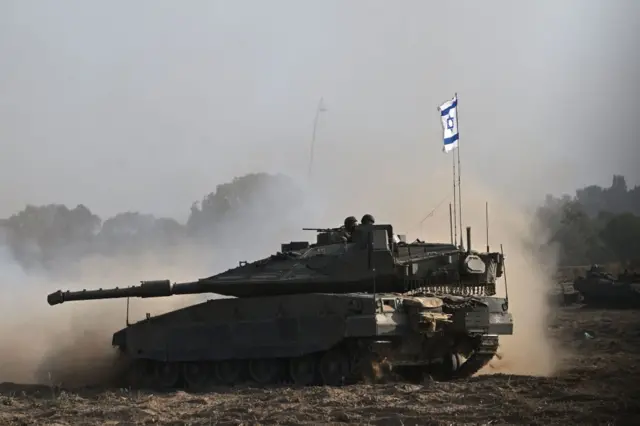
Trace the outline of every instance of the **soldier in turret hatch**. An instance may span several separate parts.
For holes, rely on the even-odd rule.
[[[342,235],[343,241],[347,242],[351,241],[352,235],[356,228],[358,224],[357,220],[354,216],[350,216],[346,218],[345,217]]]
[[[375,222],[373,216],[369,214],[365,214],[362,218],[361,222],[358,226],[357,221],[351,234],[350,242],[362,242],[367,240],[366,236],[370,228]]]
[[[370,214],[364,214],[361,220],[361,224],[364,225],[371,225],[375,224],[375,221],[372,215]]]

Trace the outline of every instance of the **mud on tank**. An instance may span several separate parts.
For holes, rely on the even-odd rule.
[[[498,350],[499,336],[513,334],[513,318],[508,309],[508,298],[496,297],[496,282],[504,273],[504,256],[497,252],[479,253],[471,250],[471,233],[467,227],[467,250],[452,244],[419,242],[407,243],[395,235],[391,225],[368,223],[347,230],[343,228],[319,229],[315,243],[295,242],[283,244],[280,252],[255,262],[240,262],[238,266],[216,275],[191,282],[145,281],[140,285],[126,288],[56,292],[47,296],[50,305],[71,301],[137,297],[159,297],[183,294],[212,293],[233,297],[211,300],[153,317],[148,317],[114,333],[113,344],[130,363],[125,385],[136,387],[205,389],[214,385],[232,385],[247,381],[262,385],[285,382],[300,385],[338,385],[379,378],[382,371],[399,380],[420,381],[427,374],[442,380],[470,377],[488,363]]]

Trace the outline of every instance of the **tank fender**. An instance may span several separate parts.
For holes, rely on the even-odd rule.
[[[187,324],[168,328],[155,327],[151,324],[139,324],[128,328],[126,334],[126,351],[131,357],[178,362],[185,362],[202,360],[217,361],[232,359],[278,358],[295,357],[329,349],[343,340],[346,334],[345,318],[336,315],[322,317],[280,318],[264,321],[246,321],[238,322]]]
[[[453,321],[458,329],[463,328],[465,333],[476,334],[509,335],[513,334],[513,319],[512,314],[502,308],[506,299],[500,298],[487,298],[481,299],[475,298],[471,307],[459,310],[453,314]]]

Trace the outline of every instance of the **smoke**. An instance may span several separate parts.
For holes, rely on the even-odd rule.
[[[162,262],[162,257],[149,254],[134,257],[90,258],[79,260],[78,270],[73,281],[69,281],[23,270],[4,252],[0,258],[0,276],[5,294],[0,304],[3,314],[3,321],[0,325],[0,382],[5,381],[28,383],[79,385],[91,384],[106,379],[116,354],[111,345],[111,334],[125,326],[126,312],[126,299],[98,301],[76,302],[50,307],[46,302],[47,294],[59,289],[104,288],[137,284],[139,280],[157,277],[170,277],[174,279],[194,279],[205,263],[198,251],[184,247],[173,252],[174,260],[183,262],[178,266]],[[156,299],[131,299],[130,313],[132,320],[140,320],[147,311],[154,315],[173,309],[194,301],[195,297],[179,297]]]
[[[447,202],[420,225],[426,214],[451,194],[450,169],[439,152],[441,132],[435,107],[458,90],[471,143],[464,146],[463,209],[464,223],[473,226],[473,247],[483,248],[484,202],[490,203],[492,249],[504,243],[511,308],[515,315],[515,336],[502,338],[504,357],[494,371],[549,373],[554,368],[553,346],[545,339],[547,274],[556,254],[540,255],[529,248],[543,235],[530,214],[514,202],[609,179],[612,172],[627,174],[630,183],[638,180],[634,157],[637,129],[638,97],[624,95],[635,82],[639,63],[635,48],[639,2],[617,5],[513,3],[463,7],[446,2],[384,8],[369,2],[340,2],[341,14],[336,20],[336,4],[320,2],[314,6],[291,1],[278,7],[259,2],[251,8],[230,2],[222,13],[216,5],[152,8],[130,4],[125,14],[119,5],[78,2],[68,10],[20,2],[0,4],[1,53],[0,86],[0,155],[4,161],[0,170],[3,216],[26,203],[83,202],[104,214],[131,209],[175,217],[189,212],[182,207],[227,177],[261,169],[306,175],[309,138],[318,97],[324,97],[328,110],[318,124],[313,171],[316,185],[305,188],[305,199],[294,203],[271,187],[225,223],[226,230],[204,245],[185,242],[172,247],[154,246],[145,254],[125,254],[123,248],[113,247],[114,256],[76,258],[57,275],[31,268],[25,273],[6,252],[0,256],[2,322],[0,326],[0,380],[43,380],[36,371],[71,371],[63,363],[83,364],[80,358],[108,353],[111,333],[124,325],[124,301],[76,302],[50,308],[43,300],[53,290],[130,285],[142,279],[165,278],[180,280],[211,274],[277,250],[281,241],[314,238],[299,231],[302,226],[335,226],[347,215],[373,214],[379,222],[390,222],[398,232],[428,240],[449,240]],[[132,301],[132,315],[165,310],[187,297]],[[619,108],[617,126],[602,126],[600,104],[614,97]],[[461,31],[452,32],[443,17],[455,15]],[[570,99],[571,103],[558,118],[558,99]]]
[[[287,241],[300,229],[306,217],[313,222],[313,206],[320,203],[298,197],[294,208],[288,208],[288,214],[281,213],[282,202],[286,199],[291,201],[291,185],[284,181],[274,181],[249,201],[249,205],[226,219],[222,225],[228,232],[217,235],[217,240],[206,243],[186,241],[174,246],[159,245],[144,253],[133,254],[128,250],[111,247],[114,256],[91,255],[76,259],[74,263],[57,269],[52,273],[41,270],[24,270],[11,256],[5,245],[0,245],[0,280],[4,294],[0,302],[3,320],[0,324],[0,382],[12,382],[75,386],[103,383],[111,378],[117,358],[115,349],[111,347],[112,334],[126,325],[126,299],[70,302],[51,307],[46,302],[46,295],[59,289],[67,290],[94,289],[135,285],[141,280],[169,278],[173,281],[188,281],[207,276],[237,265],[238,260],[252,260],[278,250],[280,240]],[[132,322],[142,319],[148,313],[155,315],[203,301],[217,295],[193,295],[146,299],[131,299],[129,316]]]
[[[491,251],[499,251],[503,247],[506,259],[506,280],[508,285],[509,307],[514,316],[514,335],[500,337],[502,359],[494,359],[489,367],[483,370],[481,374],[498,373],[551,375],[556,371],[560,350],[547,335],[547,327],[550,310],[547,296],[557,261],[557,252],[550,248],[540,253],[539,247],[548,240],[546,231],[536,221],[535,215],[496,187],[489,184],[480,176],[467,172],[462,181],[462,205],[463,227],[471,226],[472,249],[482,251],[486,249],[485,214],[487,201],[489,208],[489,242]],[[419,179],[426,184],[407,185],[402,182],[382,181],[373,183],[379,194],[386,194],[381,200],[369,199],[370,212],[386,212],[376,216],[376,221],[393,223],[396,233],[406,233],[409,240],[419,238],[428,241],[450,241],[448,202],[452,200],[451,169],[446,165],[423,174]],[[466,230],[461,230],[457,223],[457,242],[463,236],[466,247]],[[504,277],[499,280],[498,295],[504,297]],[[405,172],[401,179],[411,181],[409,172]]]
[[[546,234],[545,230],[539,227],[531,213],[508,208],[504,210],[498,210],[493,217],[499,230],[494,241],[503,243],[506,257],[506,274],[502,280],[507,282],[510,309],[514,316],[514,335],[501,337],[500,358],[494,360],[480,373],[505,373],[549,376],[555,373],[559,365],[561,349],[548,335],[548,324],[551,311],[548,294],[552,287],[553,273],[556,269],[558,252],[554,248],[546,247],[544,253],[538,250]],[[499,294],[504,297],[505,292],[501,287]]]
[[[552,375],[556,370],[559,350],[547,335],[547,327],[550,308],[547,295],[551,285],[552,274],[555,269],[558,254],[550,249],[541,253],[539,248],[547,239],[546,230],[541,228],[537,222],[533,212],[526,210],[490,186],[483,185],[481,180],[471,177],[462,182],[464,194],[462,202],[463,227],[471,226],[472,249],[479,250],[486,250],[486,207],[488,202],[489,212],[489,244],[492,251],[504,250],[506,269],[505,274],[499,282],[498,295],[504,298],[505,292],[504,284],[506,280],[509,299],[509,308],[514,317],[514,335],[500,337],[500,349],[501,359],[495,359],[480,374],[503,373],[537,375]],[[442,239],[447,240],[449,235],[430,229]],[[462,234],[466,238],[466,230],[458,230],[458,240]],[[448,205],[445,209],[448,217]]]
[[[0,303],[4,319],[0,327],[0,381],[53,384],[82,385],[106,381],[113,370],[116,354],[111,345],[111,334],[125,326],[126,299],[68,303],[50,308],[45,302],[46,294],[59,289],[103,288],[136,284],[139,280],[169,278],[173,281],[184,281],[210,275],[236,265],[239,260],[254,260],[278,250],[280,242],[314,237],[301,232],[303,226],[336,226],[345,215],[374,213],[378,223],[390,222],[397,232],[431,241],[449,241],[448,203],[434,204],[450,195],[449,185],[435,185],[427,189],[380,181],[378,188],[383,197],[366,198],[361,195],[336,193],[327,188],[306,187],[303,194],[296,193],[282,181],[274,180],[233,214],[226,218],[215,240],[204,244],[185,240],[180,245],[154,247],[146,253],[118,252],[118,247],[112,247],[115,256],[85,256],[75,262],[72,269],[67,268],[67,279],[41,271],[23,271],[6,250],[0,251],[0,275],[6,295]],[[553,251],[541,253],[536,249],[545,238],[545,232],[537,226],[533,213],[523,209],[495,189],[470,176],[463,183],[463,225],[472,227],[472,248],[479,250],[485,249],[485,202],[489,205],[491,250],[500,250],[504,246],[510,310],[514,313],[515,335],[501,338],[501,360],[495,360],[480,374],[501,373],[549,375],[555,371],[558,350],[547,337],[546,327],[549,310],[547,295],[556,255]],[[133,321],[143,318],[146,313],[155,315],[204,300],[206,294],[152,299],[131,299],[130,316]],[[447,182],[450,171],[444,167],[432,171],[424,182]],[[437,209],[419,226],[429,202]],[[413,195],[419,190],[429,194],[428,203]],[[457,240],[465,234],[457,224]],[[505,287],[499,286],[499,295],[504,295]]]

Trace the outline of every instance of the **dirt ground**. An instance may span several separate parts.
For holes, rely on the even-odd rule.
[[[573,353],[555,378],[547,378],[505,375],[485,375],[462,381],[447,383],[361,385],[342,388],[272,389],[241,388],[199,395],[182,392],[156,394],[118,389],[61,390],[42,386],[29,386],[4,383],[0,385],[0,424],[40,425],[140,425],[144,424],[179,425],[302,424],[309,425],[342,423],[382,425],[517,424],[542,425],[604,424],[640,424],[640,311],[592,310],[569,307],[557,311],[549,326],[549,331]]]

